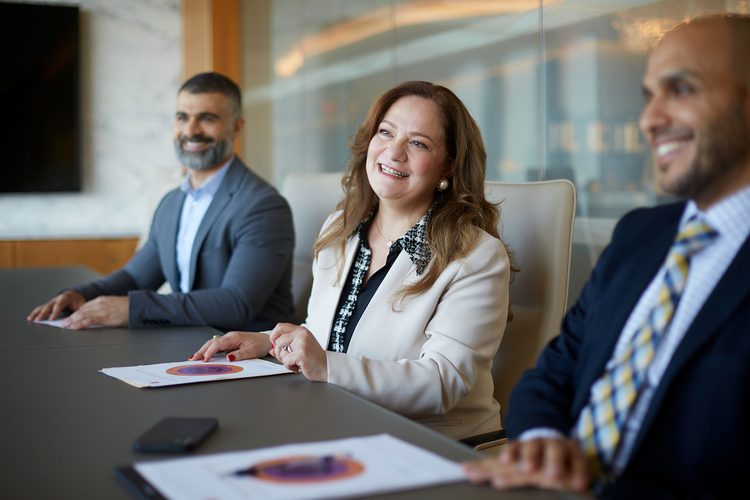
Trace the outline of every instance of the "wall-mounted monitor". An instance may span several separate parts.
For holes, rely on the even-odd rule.
[[[3,173],[0,179],[0,193],[67,192],[81,190],[80,103],[79,78],[80,65],[79,50],[79,8],[75,6],[12,3],[0,2],[0,63],[2,70],[0,81],[0,101],[3,107],[0,129]]]

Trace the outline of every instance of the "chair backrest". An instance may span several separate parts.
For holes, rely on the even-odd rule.
[[[292,290],[295,306],[296,320],[300,322],[306,318],[307,305],[312,285],[312,247],[326,218],[335,209],[336,205],[343,197],[343,191],[341,185],[342,172],[316,172],[312,173],[292,172],[285,177],[281,192],[290,205],[294,221],[295,233],[295,246],[293,262]]]
[[[510,392],[524,371],[534,365],[541,350],[559,331],[561,321],[566,309],[576,197],[573,184],[566,180],[518,183],[486,182],[486,195],[491,202],[501,202],[501,223],[498,229],[503,239],[515,256],[520,272],[516,273],[510,287],[510,298],[513,320],[507,325],[501,345],[493,364],[493,378],[495,385],[495,396],[501,405],[501,416],[507,415]]]

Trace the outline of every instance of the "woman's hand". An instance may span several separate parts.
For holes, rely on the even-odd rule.
[[[223,352],[227,353],[227,361],[234,361],[257,358],[263,357],[267,355],[272,346],[268,335],[264,333],[232,331],[222,336],[216,336],[208,341],[196,352],[187,359],[193,361],[197,360],[208,361],[218,352]]]
[[[323,382],[327,382],[327,360],[325,351],[307,328],[293,324],[279,323],[274,329],[270,336],[272,347],[269,353],[280,361],[287,368],[295,372],[302,372],[304,376],[310,380]]]

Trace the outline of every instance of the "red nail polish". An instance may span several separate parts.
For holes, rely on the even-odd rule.
[[[235,355],[231,354],[230,353],[227,357],[229,361],[235,361],[236,358]]]
[[[272,347],[273,348],[275,348],[275,344],[272,342],[271,341]]]

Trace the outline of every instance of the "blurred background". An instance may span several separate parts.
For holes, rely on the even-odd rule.
[[[649,48],[665,30],[683,19],[709,12],[750,12],[749,1],[527,0],[445,1],[435,0],[272,0],[255,2],[242,15],[246,117],[249,122],[244,141],[249,162],[278,183],[291,170],[341,170],[348,156],[347,142],[377,96],[399,82],[418,78],[448,86],[464,101],[481,128],[488,154],[487,180],[524,181],[565,178],[575,183],[578,200],[569,305],[577,296],[618,217],[634,208],[668,201],[656,188],[649,149],[637,127],[643,102],[641,81]]]
[[[675,22],[709,12],[750,12],[750,2],[746,0],[263,0],[84,0],[56,3],[80,8],[81,187],[65,193],[0,193],[0,266],[47,265],[54,250],[32,260],[23,244],[52,240],[80,245],[114,239],[133,246],[146,229],[158,198],[179,182],[181,172],[171,150],[171,129],[175,93],[183,78],[206,69],[218,69],[237,79],[243,89],[246,127],[239,150],[246,163],[278,187],[288,173],[296,171],[342,171],[348,156],[348,142],[375,97],[399,82],[412,79],[429,80],[449,87],[464,101],[481,128],[488,154],[487,180],[520,181],[566,178],[576,185],[578,202],[569,300],[574,300],[610,235],[616,219],[633,208],[669,201],[654,188],[654,172],[648,148],[636,125],[643,102],[641,82],[649,46]],[[105,258],[98,270],[104,273],[133,251],[126,245],[121,255]]]

